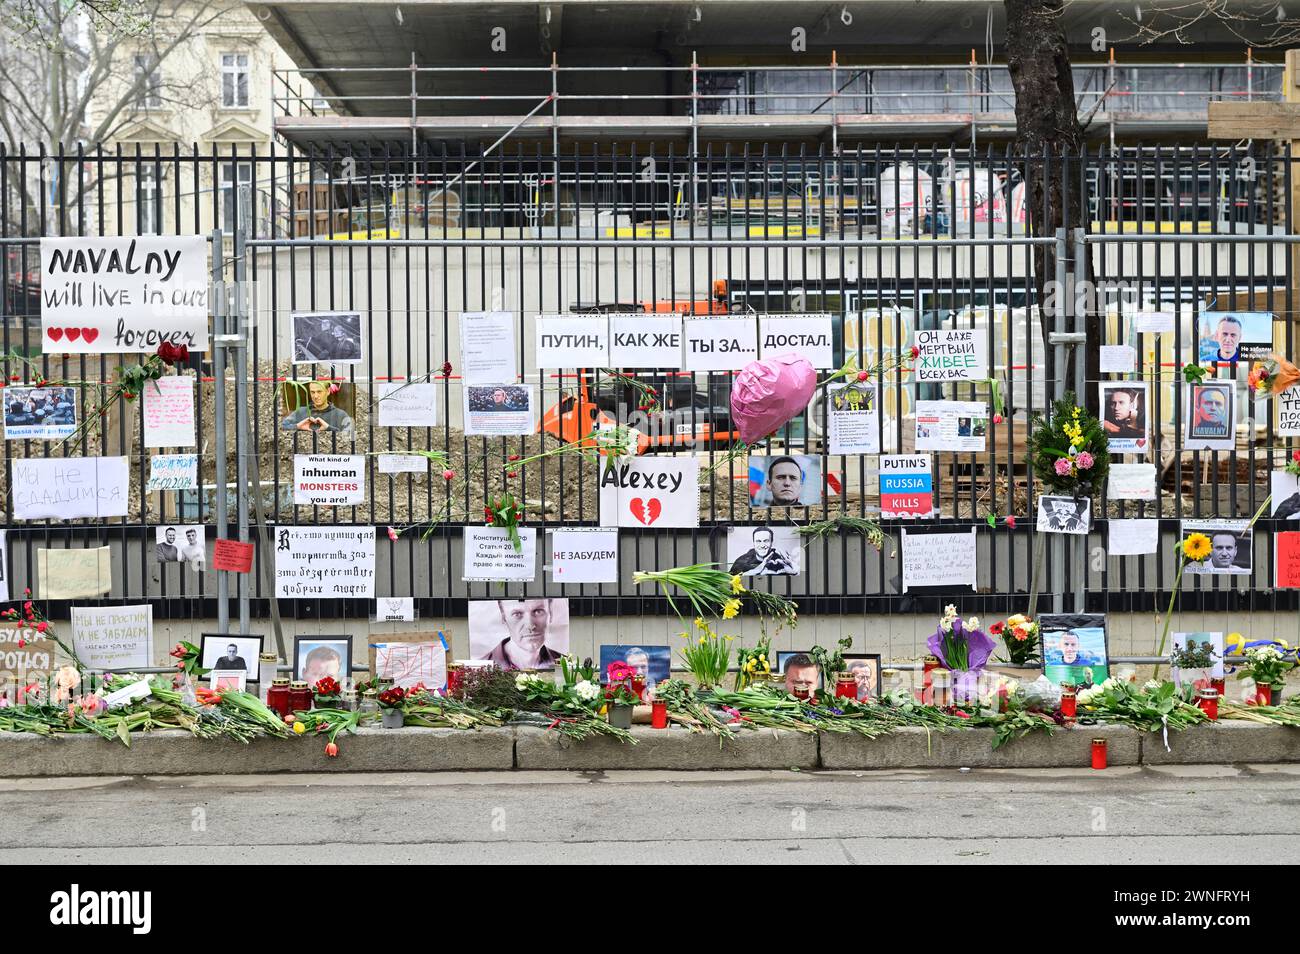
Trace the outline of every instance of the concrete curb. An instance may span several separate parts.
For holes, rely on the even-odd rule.
[[[931,733],[920,727],[907,727],[875,739],[850,734],[822,733],[820,747],[822,768],[831,769],[947,768],[1007,768],[1090,767],[1092,738],[1106,738],[1108,745],[1108,764],[1113,766],[1141,764],[1142,742],[1139,734],[1124,726],[1077,727],[1057,729],[1050,737],[1040,732],[1014,740],[997,750],[992,749],[994,731],[982,728]]]
[[[598,737],[579,742],[573,742],[545,729],[518,726],[515,747],[515,766],[520,769],[562,769],[585,770],[622,769],[684,770],[736,769],[815,769],[819,765],[817,736],[766,728],[738,733],[737,738],[722,743],[710,733],[693,733],[681,727],[657,730],[644,726],[633,726],[632,733],[638,744],[630,745],[608,737]]]
[[[712,734],[693,734],[677,726],[666,731],[634,726],[635,747],[603,736],[575,743],[545,729],[524,726],[471,730],[405,728],[398,730],[367,728],[339,738],[340,757],[325,758],[323,738],[258,739],[247,745],[225,740],[202,740],[179,730],[133,735],[130,747],[89,735],[43,737],[26,733],[0,733],[0,777],[103,776],[501,770],[580,770],[851,769],[874,770],[918,768],[1087,768],[1092,738],[1107,738],[1110,766],[1300,762],[1300,731],[1286,727],[1226,721],[1170,733],[1167,753],[1160,733],[1139,733],[1123,726],[1078,727],[1017,739],[994,752],[992,729],[975,729],[928,733],[922,728],[906,728],[875,739],[835,732],[810,735],[767,729],[745,731],[722,746]]]

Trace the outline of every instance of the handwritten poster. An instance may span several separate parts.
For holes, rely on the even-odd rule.
[[[324,598],[357,597],[371,599],[374,595],[376,530],[371,527],[313,527],[286,527],[277,529],[275,559],[276,597],[281,598]]]
[[[125,516],[127,512],[129,477],[127,457],[62,458],[14,458],[11,467],[14,518],[22,520],[94,518]]]
[[[1159,535],[1159,520],[1154,518],[1148,519],[1109,519],[1108,524],[1108,554],[1112,556],[1141,555],[1157,552]]]
[[[111,591],[112,583],[111,549],[107,546],[87,549],[37,549],[37,575],[36,596],[41,599],[73,599],[103,596]]]
[[[618,529],[583,528],[578,529],[556,529],[551,531],[551,571],[554,581],[564,584],[599,583],[618,583]]]
[[[1276,534],[1276,588],[1300,588],[1300,531],[1284,531]]]
[[[464,527],[462,579],[466,581],[495,581],[528,582],[535,580],[536,528],[517,528],[523,549],[516,550],[509,537],[509,529],[502,527],[468,527]]]
[[[972,527],[968,533],[918,533],[902,530],[902,571],[903,591],[907,592],[910,587],[925,586],[970,586],[973,590],[977,588],[978,553],[976,528]]]
[[[915,403],[915,450],[943,450],[965,452],[984,452],[987,433],[987,405],[983,402],[920,400]]]
[[[513,382],[518,378],[517,347],[515,338],[516,320],[512,312],[462,312],[460,325],[462,357],[459,372],[464,384],[490,384],[498,382]]]
[[[1154,463],[1130,464],[1111,463],[1108,471],[1107,496],[1113,500],[1142,500],[1153,501],[1157,499],[1156,486],[1156,468]]]
[[[218,539],[214,542],[213,557],[213,566],[214,570],[241,573],[247,573],[251,571],[254,554],[254,543],[223,539]]]
[[[1136,350],[1131,345],[1101,345],[1100,350],[1100,373],[1132,373],[1136,366]]]
[[[16,702],[25,701],[20,688],[35,682],[42,686],[54,670],[58,648],[54,640],[46,637],[32,629],[20,629],[9,626],[0,627],[0,695],[15,687],[20,690]]]
[[[138,669],[152,664],[152,606],[148,604],[130,606],[71,607],[71,622],[75,651],[88,668],[116,671]]]
[[[294,493],[294,503],[298,505],[310,505],[329,506],[362,504],[365,500],[365,457],[361,455],[300,455],[294,455],[295,486]]]
[[[758,358],[758,324],[756,318],[711,318],[685,319],[683,323],[684,367],[690,371],[724,371],[739,370]]]
[[[1170,310],[1144,310],[1134,313],[1134,328],[1139,333],[1158,333],[1173,332],[1176,316],[1175,312]]]
[[[693,528],[699,526],[699,460],[695,458],[637,458],[600,471],[600,513],[602,526],[674,528]]]
[[[857,381],[830,385],[827,390],[827,430],[829,441],[829,451],[832,455],[877,454],[880,450],[879,402],[875,383]]]
[[[427,473],[428,467],[428,459],[420,455],[386,454],[378,454],[378,470],[380,474]]]
[[[984,329],[917,330],[914,343],[919,352],[914,365],[915,380],[920,383],[982,380],[988,378],[987,359],[987,333]]]
[[[191,490],[198,489],[198,454],[150,455],[150,473],[145,490],[149,492]]]
[[[911,518],[927,518],[933,515],[933,490],[930,454],[922,455],[884,455],[880,457],[879,470],[879,483],[882,517],[886,519]]]
[[[760,354],[765,358],[791,353],[796,353],[805,358],[817,369],[828,369],[835,366],[833,342],[833,324],[830,314],[799,314],[801,315],[765,316],[760,319]]]
[[[44,353],[153,353],[165,342],[186,347],[193,353],[208,350],[208,297],[210,280],[206,237],[197,236],[149,236],[41,238],[40,248],[43,349]]]
[[[1280,437],[1293,437],[1300,436],[1300,386],[1294,386],[1275,397],[1274,402],[1277,409],[1277,418],[1276,435]]]
[[[662,317],[637,314],[615,314],[610,316],[610,365],[615,368],[681,369],[683,365],[682,318],[676,315]]]
[[[536,364],[540,368],[606,367],[609,363],[609,332],[608,319],[604,317],[544,316],[536,319]]]
[[[195,447],[195,404],[193,375],[183,374],[166,376],[145,384],[140,397],[144,427],[145,447]]]
[[[426,382],[413,383],[388,382],[376,384],[378,407],[378,424],[382,427],[434,427],[438,426],[437,411],[437,393],[439,385]]]
[[[421,684],[428,688],[440,689],[447,684],[446,645],[440,640],[429,640],[414,642],[389,641],[374,644],[374,659],[373,666],[377,679],[391,679],[394,685],[404,688],[411,688]]]

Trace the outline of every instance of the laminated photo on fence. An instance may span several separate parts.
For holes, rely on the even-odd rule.
[[[4,388],[3,402],[5,438],[9,440],[28,439],[58,439],[68,437],[75,433],[79,422],[76,389],[69,387],[22,387],[13,386]]]

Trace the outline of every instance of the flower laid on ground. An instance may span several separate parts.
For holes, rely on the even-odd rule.
[[[974,617],[964,622],[958,615],[954,605],[948,604],[937,629],[926,641],[931,654],[938,658],[945,668],[956,671],[967,671],[983,669],[997,644],[978,626],[978,619]]]
[[[598,683],[583,679],[574,684],[573,690],[580,700],[589,702],[596,700],[600,695],[601,689]]]
[[[1038,624],[1031,618],[1023,614],[1015,614],[1004,621],[993,624],[988,631],[990,636],[1002,639],[1008,654],[1008,661],[1016,665],[1031,665],[1039,662]]]
[[[1104,485],[1109,467],[1108,439],[1098,419],[1075,403],[1075,396],[1068,392],[1062,399],[1055,402],[1049,419],[1036,414],[1031,422],[1031,432],[1028,443],[1029,456],[1036,476],[1054,492],[1089,496]]]
[[[633,575],[633,584],[652,583],[662,588],[671,608],[683,621],[687,618],[679,605],[674,590],[684,594],[689,602],[692,614],[699,622],[711,616],[721,616],[725,619],[733,619],[741,612],[745,602],[749,602],[760,617],[771,618],[792,626],[797,625],[797,604],[775,593],[741,587],[736,589],[735,577],[711,563],[702,563],[656,571],[636,571]]]
[[[200,678],[206,675],[210,670],[199,666],[200,654],[199,646],[186,641],[179,641],[169,654],[171,657],[177,659],[176,668],[194,679]]]
[[[319,707],[330,708],[338,706],[342,688],[336,679],[327,676],[317,681],[312,688],[316,703]]]
[[[754,648],[740,648],[737,652],[737,670],[732,687],[737,691],[744,690],[758,680],[765,680],[772,672],[770,656],[770,638],[765,635]]]

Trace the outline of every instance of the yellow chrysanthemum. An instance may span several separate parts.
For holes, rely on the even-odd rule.
[[[1183,543],[1183,554],[1189,560],[1201,562],[1209,556],[1212,548],[1211,539],[1203,533],[1191,533]]]
[[[732,598],[725,603],[723,609],[723,618],[728,620],[735,618],[739,614],[741,603],[739,599]]]
[[[731,578],[731,590],[733,594],[740,594],[744,589],[741,575],[733,575]]]

